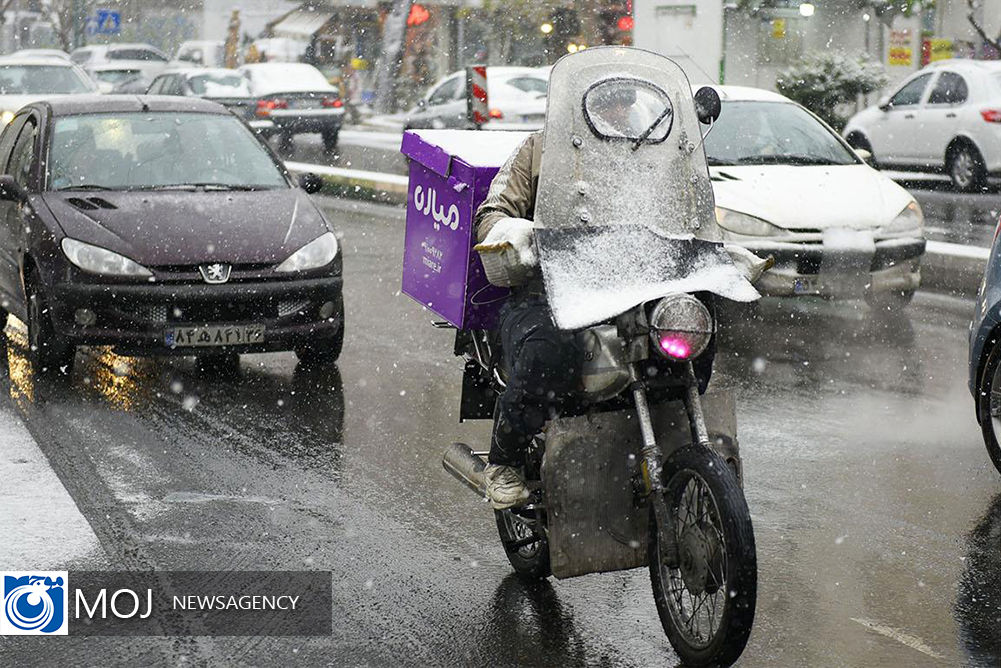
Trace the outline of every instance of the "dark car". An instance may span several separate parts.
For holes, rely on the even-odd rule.
[[[343,339],[342,260],[333,228],[307,194],[317,187],[316,177],[302,179],[303,188],[295,187],[280,162],[243,122],[215,103],[197,99],[154,96],[76,96],[37,102],[22,108],[0,137],[0,217],[0,289],[6,308],[28,325],[29,357],[38,371],[70,367],[76,345],[109,345],[125,355],[181,354],[214,357],[233,353],[293,350],[308,363],[337,359]]]
[[[979,292],[974,318],[970,327],[969,370],[969,387],[973,395],[977,420],[981,426],[984,441],[993,464],[1001,473],[1001,446],[998,441],[1001,436],[1001,243],[998,232],[1001,232],[1000,218]]]
[[[274,124],[270,119],[259,119],[256,114],[257,98],[252,96],[248,79],[235,70],[227,69],[203,68],[178,68],[159,75],[153,80],[146,92],[152,95],[174,95],[209,99],[225,106],[238,116],[246,120],[253,129],[267,133],[273,130]]]
[[[328,82],[325,76],[314,66],[304,63],[269,62],[243,65],[238,71],[249,80],[251,92],[256,98],[255,116],[259,121],[270,122],[271,127],[256,127],[263,136],[277,135],[279,139],[279,148],[282,154],[289,155],[294,151],[294,136],[306,133],[320,133],[326,151],[335,152],[345,111],[339,90]]]

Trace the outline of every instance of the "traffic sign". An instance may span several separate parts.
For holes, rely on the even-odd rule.
[[[116,35],[121,33],[121,17],[120,12],[106,9],[97,9],[95,18],[93,16],[93,34]]]

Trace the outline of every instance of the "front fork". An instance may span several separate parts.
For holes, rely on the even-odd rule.
[[[637,365],[633,364],[630,368],[632,391],[642,436],[641,467],[645,494],[651,503],[657,528],[660,532],[663,563],[669,567],[676,567],[679,561],[677,539],[674,529],[675,524],[673,507],[665,500],[663,473],[663,453],[656,440],[646,394],[646,390]],[[705,447],[711,447],[701,402],[698,392],[698,384],[692,363],[685,363],[686,385],[684,400],[693,442]]]

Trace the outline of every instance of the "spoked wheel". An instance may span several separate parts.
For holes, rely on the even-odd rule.
[[[747,641],[753,621],[756,599],[756,556],[752,525],[745,499],[732,471],[717,453],[701,446],[690,446],[674,451],[664,466],[666,502],[673,511],[677,558],[672,560],[652,512],[648,554],[654,598],[665,633],[684,664],[697,666],[730,665],[739,657]]]
[[[976,192],[982,189],[986,183],[987,173],[984,161],[977,149],[969,145],[963,144],[952,150],[947,161],[949,175],[954,187],[958,190],[964,192]]]
[[[537,522],[536,510],[509,509],[494,511],[499,535],[510,563],[518,575],[525,579],[542,579],[551,576],[548,541],[528,525]]]

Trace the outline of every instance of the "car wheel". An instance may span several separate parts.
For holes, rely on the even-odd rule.
[[[322,133],[322,138],[325,151],[329,153],[335,153],[337,149],[339,133],[337,129],[333,131],[326,131]]]
[[[336,362],[342,351],[344,335],[344,327],[342,318],[342,325],[336,334],[296,348],[295,352],[300,362],[307,366],[313,366],[329,364]]]
[[[993,464],[997,470],[1001,473],[1001,446],[998,441],[998,435],[1001,431],[1001,342],[993,341],[980,380],[977,394],[978,410],[984,443]]]
[[[985,186],[987,173],[985,164],[982,157],[976,148],[968,144],[960,144],[950,152],[947,162],[948,172],[953,185],[958,190],[964,192],[975,192],[980,190]]]
[[[36,373],[44,375],[54,375],[63,373],[67,375],[71,372],[75,356],[75,347],[57,335],[52,324],[48,303],[36,274],[32,271],[26,278],[26,296],[28,315],[27,329],[28,333],[28,359]]]
[[[912,301],[915,291],[913,290],[892,290],[883,292],[869,293],[866,294],[865,299],[869,306],[874,310],[880,312],[887,312],[894,313],[904,308]]]

